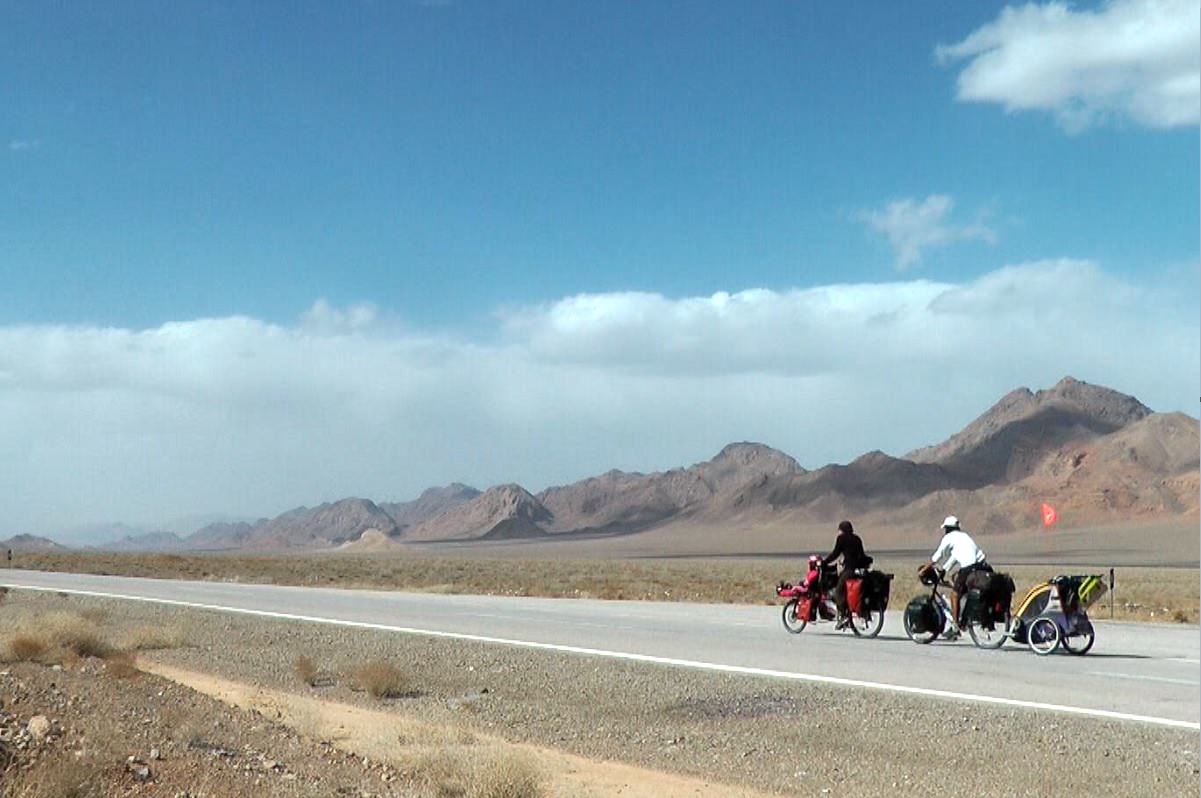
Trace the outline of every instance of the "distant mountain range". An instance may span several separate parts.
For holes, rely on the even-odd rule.
[[[6,556],[9,551],[16,553],[45,553],[64,552],[70,549],[47,538],[28,534],[19,534],[4,540],[0,540],[0,558]]]
[[[1129,395],[1068,377],[1048,390],[1016,389],[948,440],[898,457],[870,451],[850,463],[808,471],[788,455],[759,443],[730,443],[712,459],[689,467],[648,474],[613,471],[533,494],[516,484],[498,485],[483,491],[460,484],[430,489],[411,502],[378,504],[366,498],[348,498],[313,508],[301,507],[259,522],[216,522],[184,536],[166,532],[127,536],[103,548],[119,551],[245,550],[379,550],[409,544],[551,537],[631,534],[683,521],[748,530],[767,523],[826,523],[850,516],[900,528],[927,528],[946,506],[977,518],[977,527],[1000,532],[1033,526],[1041,501],[1054,503],[1067,523],[1080,524],[1198,514],[1199,437],[1197,420],[1182,414],[1157,414]]]

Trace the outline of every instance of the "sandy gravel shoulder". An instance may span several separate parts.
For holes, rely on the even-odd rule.
[[[762,678],[682,671],[665,667],[459,641],[394,636],[386,632],[284,622],[145,604],[14,592],[2,609],[6,614],[43,612],[54,608],[90,608],[105,612],[109,624],[165,625],[180,630],[187,644],[149,654],[146,661],[272,691],[358,707],[483,736],[725,784],[787,794],[926,795],[1028,795],[1153,796],[1194,794],[1198,784],[1198,738],[1193,733],[1120,722],[1049,715],[1027,710],[962,704],[823,685],[782,683]],[[390,662],[404,673],[413,688],[402,698],[381,701],[351,689],[345,674],[360,662]],[[300,681],[294,665],[301,655],[310,658],[324,676],[316,689]]]
[[[437,726],[384,709],[371,709],[355,705],[234,682],[206,673],[190,671],[145,658],[140,666],[144,670],[235,707],[267,717],[367,759],[384,762],[402,760],[411,741],[448,748],[461,744],[462,736],[454,727]],[[483,748],[512,747],[536,764],[543,777],[545,790],[552,796],[620,796],[634,798],[770,798],[770,794],[748,788],[632,766],[618,762],[594,760],[539,746],[510,743],[499,737],[472,735],[470,745]]]

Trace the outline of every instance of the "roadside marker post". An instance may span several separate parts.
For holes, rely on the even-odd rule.
[[[1114,595],[1115,575],[1115,571],[1112,566],[1109,571],[1110,617],[1112,621],[1114,617]]]

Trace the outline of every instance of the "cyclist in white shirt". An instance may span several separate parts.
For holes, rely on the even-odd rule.
[[[957,566],[951,598],[952,612],[950,636],[955,636],[959,634],[958,623],[961,596],[969,590],[968,579],[971,574],[978,572],[992,572],[983,552],[969,535],[960,528],[959,520],[954,516],[947,516],[942,525],[943,536],[938,547],[932,556],[929,565],[941,567],[949,572],[953,566]]]

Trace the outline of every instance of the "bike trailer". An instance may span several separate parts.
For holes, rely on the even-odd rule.
[[[1108,587],[1101,575],[1061,575],[1032,587],[1021,601],[1015,614],[1014,639],[1018,642],[1026,642],[1026,629],[1033,620],[1045,612],[1057,612],[1074,613],[1088,608],[1103,596]]]
[[[1078,609],[1086,609],[1100,599],[1108,589],[1101,575],[1072,575],[1070,576],[1058,576],[1051,580],[1038,584],[1031,588],[1019,605],[1016,615],[1023,620],[1029,621],[1046,611],[1052,602],[1052,590],[1056,591],[1054,597],[1060,606],[1051,608],[1068,612]]]
[[[1088,609],[1107,592],[1108,588],[1102,575],[1082,575],[1068,578],[1072,580],[1080,580],[1074,586],[1083,609]]]

